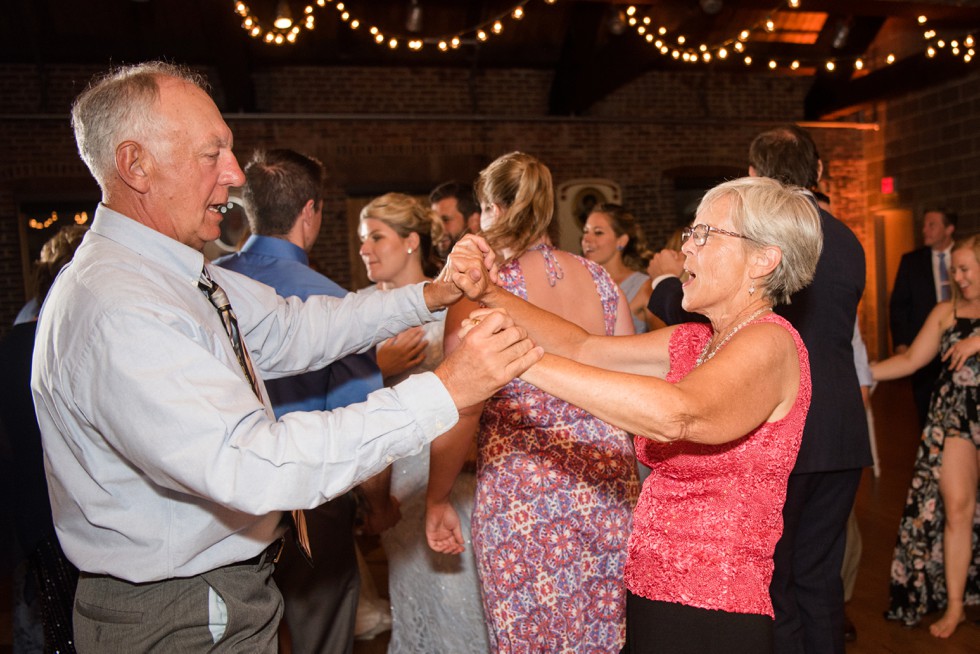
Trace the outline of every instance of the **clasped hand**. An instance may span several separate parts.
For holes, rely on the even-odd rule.
[[[544,355],[543,349],[534,345],[529,338],[525,329],[516,325],[510,315],[501,310],[482,310],[478,319],[468,319],[464,323],[459,346],[440,365],[435,371],[449,392],[458,408],[464,408],[483,401],[513,379],[521,375]]]
[[[474,235],[467,235],[454,246],[447,259],[446,265],[435,280],[426,287],[426,301],[430,309],[445,307],[464,297],[477,302],[496,285],[497,275],[496,255],[484,239]]]

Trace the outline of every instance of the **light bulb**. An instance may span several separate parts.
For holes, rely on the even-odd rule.
[[[287,0],[280,0],[277,6],[276,13],[276,17],[273,24],[277,29],[285,30],[292,26],[292,15]]]

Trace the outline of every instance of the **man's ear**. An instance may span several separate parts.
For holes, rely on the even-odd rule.
[[[749,164],[748,172],[748,176],[753,177],[759,177],[759,176],[754,166],[750,165]]]
[[[822,177],[823,167],[823,165],[822,160],[818,159],[817,164],[817,181],[819,182]]]
[[[117,146],[115,153],[115,165],[117,173],[122,181],[128,186],[139,193],[146,193],[149,189],[150,184],[149,177],[153,163],[147,151],[138,143],[134,141],[126,141]]]
[[[313,199],[309,199],[303,207],[300,214],[303,221],[308,224],[312,221],[316,213],[316,204]]]

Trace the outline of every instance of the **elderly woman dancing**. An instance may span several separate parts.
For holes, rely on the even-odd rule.
[[[769,596],[773,550],[782,529],[781,513],[788,478],[797,454],[811,395],[808,354],[797,332],[771,309],[811,281],[823,242],[818,215],[812,199],[803,191],[766,178],[744,178],[722,184],[704,195],[694,225],[685,231],[683,249],[690,278],[684,285],[684,308],[708,316],[710,325],[688,323],[637,336],[599,337],[495,288],[481,298],[488,308],[471,314],[472,325],[493,309],[506,309],[548,353],[522,379],[636,435],[638,458],[652,468],[636,508],[625,573],[628,590],[626,652],[724,651],[772,652],[772,607]]]

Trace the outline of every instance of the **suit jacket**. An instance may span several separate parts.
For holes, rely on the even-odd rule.
[[[921,328],[926,318],[937,302],[932,266],[931,248],[923,247],[904,254],[901,259],[889,304],[890,324],[893,346],[910,345]]]
[[[857,307],[865,287],[865,256],[859,241],[850,229],[827,212],[820,210],[824,244],[813,281],[809,286],[793,295],[791,304],[776,307],[775,311],[787,319],[799,332],[809,353],[813,394],[800,450],[793,473],[827,472],[865,467],[872,464],[866,417],[855,368],[852,343]],[[680,280],[666,279],[658,284],[648,303],[648,309],[668,324],[689,321],[705,321],[703,316],[684,311],[680,305],[682,294]]]
[[[810,285],[793,295],[790,304],[776,307],[776,312],[785,317],[799,332],[809,352],[813,393],[800,450],[793,473],[830,472],[864,467],[872,464],[866,412],[862,400],[854,361],[852,341],[858,305],[865,288],[865,258],[862,246],[852,231],[826,211],[820,210],[820,216],[824,242],[814,278]]]
[[[653,290],[647,305],[648,310],[659,318],[668,326],[688,322],[707,322],[707,318],[700,314],[688,312],[682,308],[681,303],[683,296],[682,281],[677,277],[666,277],[659,282]]]

